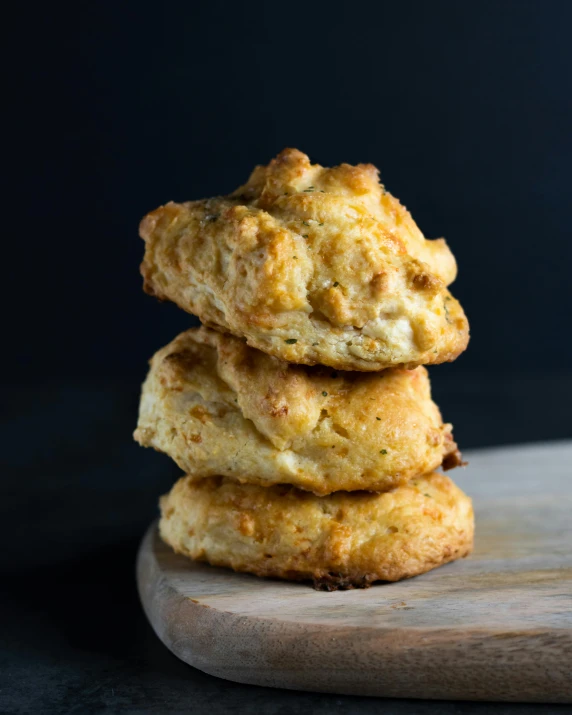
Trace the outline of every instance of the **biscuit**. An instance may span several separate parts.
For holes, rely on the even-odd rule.
[[[184,332],[152,358],[150,372],[144,385],[135,439],[142,445],[154,447],[172,457],[184,472],[198,479],[210,476],[224,476],[237,481],[267,485],[286,483],[323,495],[339,490],[388,490],[442,465],[447,469],[462,463],[449,424],[443,424],[439,410],[431,398],[428,374],[423,366],[412,370],[392,369],[377,373],[335,372],[331,368],[292,365],[247,346],[243,340],[201,327]]]
[[[376,581],[395,581],[417,575],[470,553],[473,541],[473,513],[471,501],[448,477],[435,473],[411,480],[408,484],[386,493],[340,492],[322,498],[288,486],[261,487],[253,485],[240,485],[222,478],[210,478],[197,483],[186,477],[179,480],[170,493],[161,499],[160,533],[164,541],[177,552],[196,560],[262,576],[294,580],[313,580],[316,587],[326,589],[365,587]]]
[[[162,206],[144,218],[139,229],[147,247],[141,268],[145,290],[156,297],[171,300],[186,311],[196,314],[204,324],[246,338],[248,344],[285,361],[310,365],[321,364],[344,370],[376,371],[390,367],[408,367],[452,361],[466,348],[469,339],[468,322],[460,305],[446,288],[456,275],[455,260],[443,239],[427,241],[405,208],[378,183],[378,172],[373,165],[343,165],[330,169],[310,164],[308,157],[296,150],[286,149],[266,167],[257,166],[247,183],[229,196]]]

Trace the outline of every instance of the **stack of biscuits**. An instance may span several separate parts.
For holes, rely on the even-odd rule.
[[[146,292],[198,316],[203,326],[182,333],[154,356],[143,389],[135,440],[168,454],[186,474],[161,501],[160,535],[174,550],[195,560],[263,576],[312,581],[320,589],[364,587],[377,580],[392,581],[413,576],[470,553],[473,541],[473,513],[470,499],[436,468],[450,469],[462,463],[450,424],[444,423],[431,395],[426,365],[454,360],[467,346],[470,331],[462,308],[446,288],[456,277],[456,261],[443,239],[427,241],[406,209],[381,185],[374,165],[322,167],[297,150],[286,149],[266,166],[256,166],[247,183],[228,196],[162,206],[145,217],[140,228],[146,247],[142,270]]]

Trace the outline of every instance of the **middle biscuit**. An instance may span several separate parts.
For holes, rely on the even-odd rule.
[[[438,407],[432,400],[427,370],[421,366],[413,370],[390,369],[377,373],[342,372],[319,366],[312,367],[287,363],[250,347],[240,339],[202,328],[184,332],[154,356],[143,390],[135,439],[144,446],[151,446],[169,455],[187,473],[198,479],[218,474],[241,482],[268,486],[283,482],[322,495],[341,490],[386,491],[439,467],[450,468],[462,463],[449,424],[443,424]]]

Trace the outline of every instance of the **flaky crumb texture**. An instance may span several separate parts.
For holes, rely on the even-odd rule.
[[[379,183],[376,167],[366,164],[326,168],[310,162],[306,154],[287,148],[266,166],[257,166],[246,184],[228,196],[162,206],[145,217],[139,229],[147,247],[141,268],[147,293],[169,300],[199,317],[204,324],[246,338],[249,345],[289,362],[325,365],[344,370],[376,371],[389,367],[411,367],[454,360],[466,347],[469,335],[466,315],[446,287],[456,277],[456,262],[443,239],[427,241],[406,209]]]
[[[312,580],[318,589],[365,587],[376,581],[395,581],[417,575],[470,553],[473,542],[473,513],[471,500],[445,476],[434,473],[385,493],[339,492],[322,498],[287,486],[264,487],[238,484],[221,478],[210,478],[197,483],[187,478],[178,481],[170,493],[161,499],[160,535],[174,550],[193,559],[258,575],[293,580]]]
[[[321,495],[340,490],[387,490],[406,482],[415,475],[428,473],[442,465],[447,469],[461,463],[460,454],[452,437],[451,424],[443,424],[438,408],[432,400],[426,368],[390,369],[376,373],[334,371],[331,367],[292,365],[248,346],[244,340],[204,328],[185,331],[152,358],[149,374],[143,387],[136,438],[142,445],[154,447],[172,457],[185,473],[196,479],[211,476],[224,476],[237,481],[269,485],[285,482]]]

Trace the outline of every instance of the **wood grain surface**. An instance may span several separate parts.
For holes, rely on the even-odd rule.
[[[369,589],[331,593],[314,591],[309,585],[263,579],[195,563],[176,555],[159,540],[155,523],[144,537],[138,558],[137,572],[140,595],[147,615],[158,636],[180,659],[210,674],[239,682],[312,691],[394,697],[475,700],[572,702],[572,441],[479,451],[469,455],[470,467],[453,472],[453,478],[475,499],[477,532],[474,555],[413,579],[391,584],[378,584]]]

